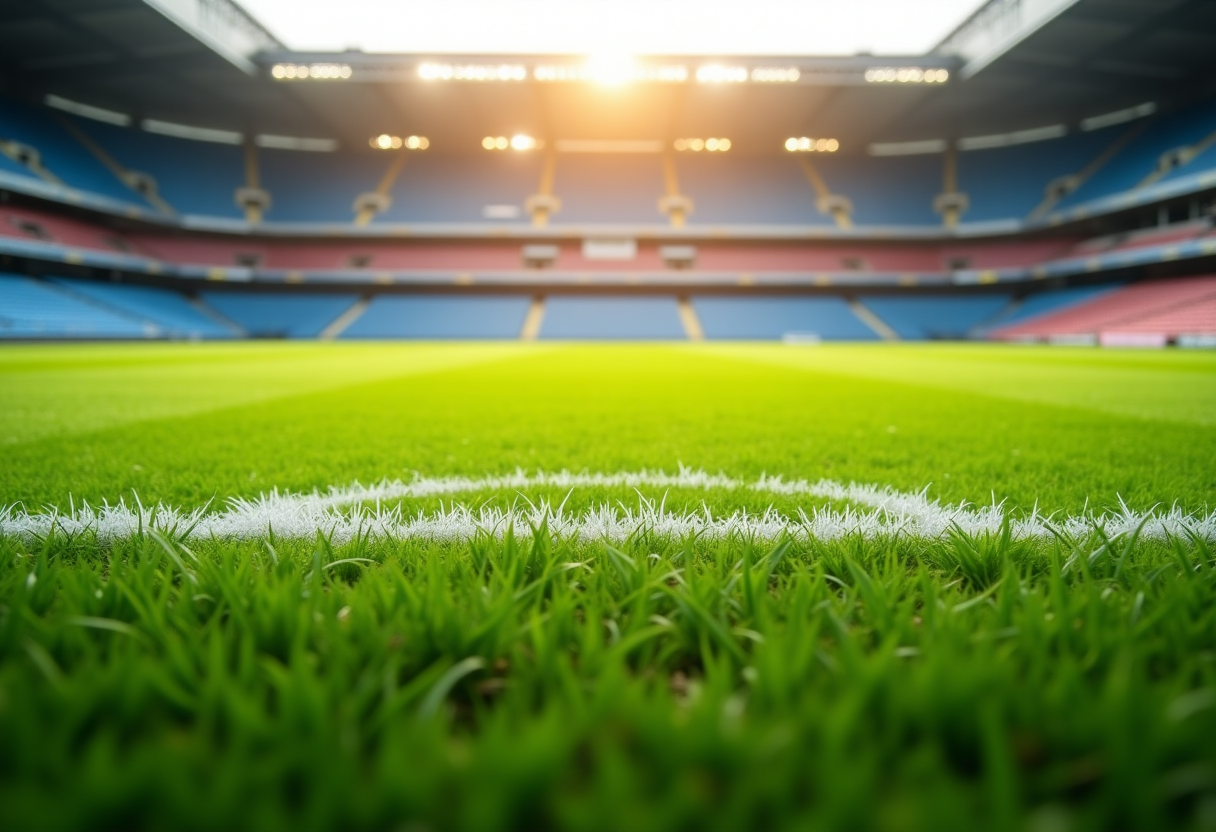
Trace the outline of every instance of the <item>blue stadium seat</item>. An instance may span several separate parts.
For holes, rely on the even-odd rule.
[[[525,199],[537,191],[543,159],[539,153],[483,153],[470,156],[447,156],[430,152],[408,154],[403,168],[391,191],[392,203],[388,210],[376,217],[376,222],[430,222],[473,223],[486,222],[482,210],[488,205],[514,205],[520,208],[519,222],[528,222],[523,210]],[[387,153],[374,156],[385,170],[391,158]]]
[[[1077,287],[1043,291],[1029,296],[1016,305],[1009,307],[1007,312],[999,314],[983,324],[982,329],[986,331],[1010,325],[1042,315],[1094,300],[1119,288],[1122,284],[1113,285]]]
[[[561,210],[552,220],[554,224],[591,223],[642,223],[665,224],[666,218],[658,211],[658,200],[665,192],[660,156],[656,154],[560,154],[556,165],[554,191],[562,203]]]
[[[271,195],[271,206],[263,218],[268,221],[289,222],[327,222],[350,223],[354,216],[353,203],[358,194],[374,190],[389,164],[385,154],[336,152],[332,153],[258,149],[261,186]]]
[[[1176,168],[1160,180],[1165,181],[1175,179],[1194,174],[1209,172],[1216,170],[1216,141],[1184,166]]]
[[[777,340],[790,333],[812,334],[824,340],[876,340],[877,334],[857,318],[844,300],[832,297],[709,297],[693,297],[692,304],[707,338],[727,340]]]
[[[903,340],[962,339],[971,337],[979,326],[995,316],[1010,303],[1009,295],[984,295],[971,296],[869,296],[861,298],[861,302],[894,330]]]
[[[121,182],[98,160],[57,122],[51,111],[26,105],[6,98],[0,98],[0,138],[11,139],[36,148],[39,152],[43,166],[49,170],[69,186],[143,207],[149,207],[142,198]]]
[[[367,308],[340,336],[347,339],[512,339],[519,336],[530,301],[526,297],[492,296],[378,296]]]
[[[242,327],[253,337],[292,338],[315,338],[328,325],[359,299],[354,294],[302,294],[274,292],[210,291],[201,295],[207,304]]]
[[[244,213],[235,203],[235,190],[244,184],[244,161],[242,147],[158,135],[82,119],[73,119],[74,123],[125,168],[147,173],[155,178],[160,196],[179,213],[242,218]]]
[[[969,151],[958,153],[958,188],[969,195],[969,207],[962,217],[963,222],[975,222],[1023,218],[1045,200],[1047,184],[1055,179],[1080,172],[1116,139],[1119,131],[1109,129],[1011,147]]]
[[[853,203],[853,222],[859,225],[897,226],[941,224],[941,218],[933,210],[934,197],[942,191],[943,175],[943,159],[941,155],[886,157],[835,154],[818,156],[813,160],[831,191],[848,197]]]
[[[61,278],[51,278],[53,282],[79,295],[131,316],[152,322],[172,336],[198,338],[231,338],[236,333],[200,312],[179,292],[166,288],[108,283],[96,281]]]
[[[659,340],[682,339],[685,335],[679,316],[675,300],[671,298],[573,297],[549,297],[539,337],[552,340]]]
[[[7,156],[0,154],[0,171],[30,178],[37,179],[37,175],[32,172],[23,165],[11,159]],[[0,138],[4,137],[0,134]]]
[[[751,156],[734,154],[676,153],[675,163],[682,193],[694,199],[694,212],[689,218],[689,225],[724,224],[815,225],[833,225],[834,219],[818,212],[816,205],[817,195],[795,159],[790,156]]]
[[[0,274],[0,339],[65,339],[78,338],[101,339],[132,339],[154,337],[159,334],[155,328],[136,318],[85,301],[44,282],[19,275]]]
[[[1159,116],[1075,192],[1059,203],[1061,208],[1073,206],[1094,199],[1133,189],[1156,169],[1160,155],[1170,150],[1197,143],[1216,130],[1216,109],[1210,100],[1175,112]],[[1193,162],[1178,173],[1185,174],[1197,169]],[[1113,129],[1102,132],[1117,135]]]

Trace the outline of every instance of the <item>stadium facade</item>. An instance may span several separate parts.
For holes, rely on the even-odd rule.
[[[1216,342],[1216,7],[1200,0],[991,0],[927,55],[824,57],[658,56],[606,62],[556,55],[401,55],[291,52],[237,5],[216,0],[89,0],[69,7],[41,0],[5,7],[0,46],[0,338],[571,338],[867,340],[984,339],[1209,347]]]

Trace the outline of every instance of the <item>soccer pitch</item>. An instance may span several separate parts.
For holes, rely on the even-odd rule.
[[[765,345],[271,344],[6,347],[0,359],[0,827],[11,829],[760,829],[999,830],[1216,829],[1216,354],[971,345]]]

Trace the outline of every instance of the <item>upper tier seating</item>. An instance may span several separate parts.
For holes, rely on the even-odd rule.
[[[553,217],[554,224],[595,223],[624,224],[664,224],[665,218],[658,210],[658,202],[664,191],[661,157],[653,154],[558,154],[555,170],[554,193],[561,199],[561,211]]]
[[[729,340],[774,340],[790,334],[813,335],[825,340],[869,341],[877,339],[878,335],[855,315],[844,300],[834,297],[739,297],[699,296],[692,299],[692,304],[707,338]]]
[[[671,298],[571,297],[551,297],[547,303],[539,335],[541,339],[562,340],[659,340],[683,339],[685,335],[679,316],[675,300]]]
[[[992,337],[1003,340],[1046,339],[1058,336],[1135,332],[1160,332],[1168,337],[1195,330],[1177,329],[1183,325],[1196,326],[1203,322],[1203,310],[1211,310],[1210,302],[1216,298],[1216,275],[1207,277],[1148,281],[1131,285],[1103,295],[1093,300],[1007,326],[1002,326],[992,332]],[[1216,320],[1209,320],[1201,332],[1216,332]],[[1192,320],[1191,308],[1198,310],[1199,321]],[[1145,329],[1147,323],[1159,329]]]
[[[1082,170],[1117,138],[1120,133],[1119,127],[1070,135],[1059,139],[1001,148],[973,150],[957,153],[958,189],[968,195],[969,207],[962,217],[965,222],[991,221],[1026,217],[1046,199],[1046,187],[1052,180],[1077,173]]]
[[[30,178],[36,178],[34,174],[25,166],[1,153],[0,154],[0,171],[19,176]],[[6,137],[2,134],[0,134],[0,140]],[[1,124],[0,129],[4,129]]]
[[[326,326],[330,324],[358,300],[358,296],[351,294],[315,294],[281,293],[261,291],[217,291],[203,292],[203,300],[219,313],[238,324],[251,336],[274,338],[310,338],[318,336]]]
[[[940,225],[941,219],[933,210],[934,197],[942,190],[943,165],[942,156],[879,157],[834,155],[815,158],[815,164],[830,190],[848,197],[853,204],[852,219],[856,225],[892,226],[911,225]]]
[[[141,197],[125,185],[68,132],[57,119],[66,117],[43,108],[32,107],[10,99],[0,99],[0,139],[13,140],[34,147],[39,153],[42,165],[68,186],[146,208],[150,207]]]
[[[483,223],[488,221],[484,214],[485,206],[515,206],[519,211],[518,217],[506,222],[525,223],[530,220],[523,212],[524,201],[538,189],[542,160],[540,153],[482,153],[462,156],[446,155],[428,151],[407,154],[404,165],[391,190],[392,202],[387,211],[375,217],[377,223],[403,222],[408,223]],[[386,171],[392,156],[380,153],[376,158]],[[565,207],[555,220],[565,217]],[[558,163],[558,177],[563,165]]]
[[[110,308],[155,324],[167,334],[176,337],[201,338],[229,338],[238,333],[201,313],[179,292],[166,288],[107,283],[91,280],[52,278],[53,282],[78,295]]]
[[[734,224],[746,223],[778,225],[832,225],[834,219],[817,211],[815,192],[792,155],[769,157],[738,155],[682,153],[674,157],[681,192],[694,200],[694,210],[687,221],[693,225]],[[659,178],[654,198],[649,208],[659,219],[656,202],[663,192],[663,181]]]
[[[1011,300],[1006,294],[955,297],[937,296],[918,297],[906,296],[869,296],[862,298],[862,303],[893,329],[904,340],[964,339],[972,337],[976,329],[999,313]]]
[[[258,149],[261,187],[270,194],[271,204],[264,217],[266,221],[285,222],[307,222],[350,223],[354,216],[354,201],[358,195],[375,189],[388,164],[387,157],[369,152],[353,153],[323,153]]]
[[[530,302],[529,298],[517,296],[378,296],[340,336],[345,339],[513,339],[518,337]]]
[[[134,317],[92,304],[44,282],[27,277],[0,273],[0,338],[17,339],[59,338],[96,339],[121,339],[153,337],[159,334],[155,328]]]
[[[1071,207],[1096,198],[1134,189],[1156,169],[1160,156],[1167,151],[1197,143],[1216,130],[1216,109],[1209,100],[1179,111],[1158,116],[1078,189],[1059,203],[1060,208]],[[1172,174],[1185,175],[1201,170],[1201,166],[1194,161]]]
[[[385,153],[358,146],[328,153],[258,148],[259,185],[271,194],[265,221],[345,224],[354,220],[354,199],[385,184],[391,201],[374,223],[527,224],[528,216],[486,216],[486,206],[522,206],[540,187],[546,152],[516,153],[433,147],[429,151]],[[179,213],[233,219],[244,217],[235,202],[235,189],[247,183],[242,147],[174,138],[88,120],[0,98],[0,135],[37,148],[47,169],[72,187],[145,208],[156,206],[122,182],[71,133],[68,126],[84,134],[124,168],[153,175],[164,201]],[[1156,169],[1161,153],[1201,142],[1216,130],[1216,112],[1207,101],[1147,121],[1018,146],[958,152],[958,189],[970,197],[963,224],[1022,219],[1043,201],[1049,181],[1082,171],[1133,130],[1141,131],[1056,208],[1066,208],[1138,187]],[[818,211],[815,191],[793,155],[773,147],[771,154],[677,152],[673,157],[680,191],[695,201],[688,225],[800,225],[830,228],[834,220]],[[657,201],[667,192],[660,154],[557,153],[552,191],[562,206],[549,220],[557,227],[584,224],[664,225]],[[851,201],[853,223],[861,227],[941,225],[932,203],[943,187],[943,155],[869,156],[857,147],[834,154],[815,154],[811,160],[830,191]],[[1191,162],[1160,177],[1166,181],[1216,166],[1215,142]],[[33,178],[32,172],[4,157],[0,169],[20,177]],[[397,159],[405,163],[395,177],[385,175]]]
[[[244,164],[242,147],[176,138],[108,125],[89,120],[65,116],[126,169],[146,173],[154,177],[159,196],[178,213],[235,218],[243,218],[244,214],[235,202],[235,190],[244,184]]]

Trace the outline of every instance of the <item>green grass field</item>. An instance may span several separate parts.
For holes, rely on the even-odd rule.
[[[249,344],[5,347],[0,361],[0,829],[492,830],[497,829],[1216,830],[1216,354],[980,346]]]

